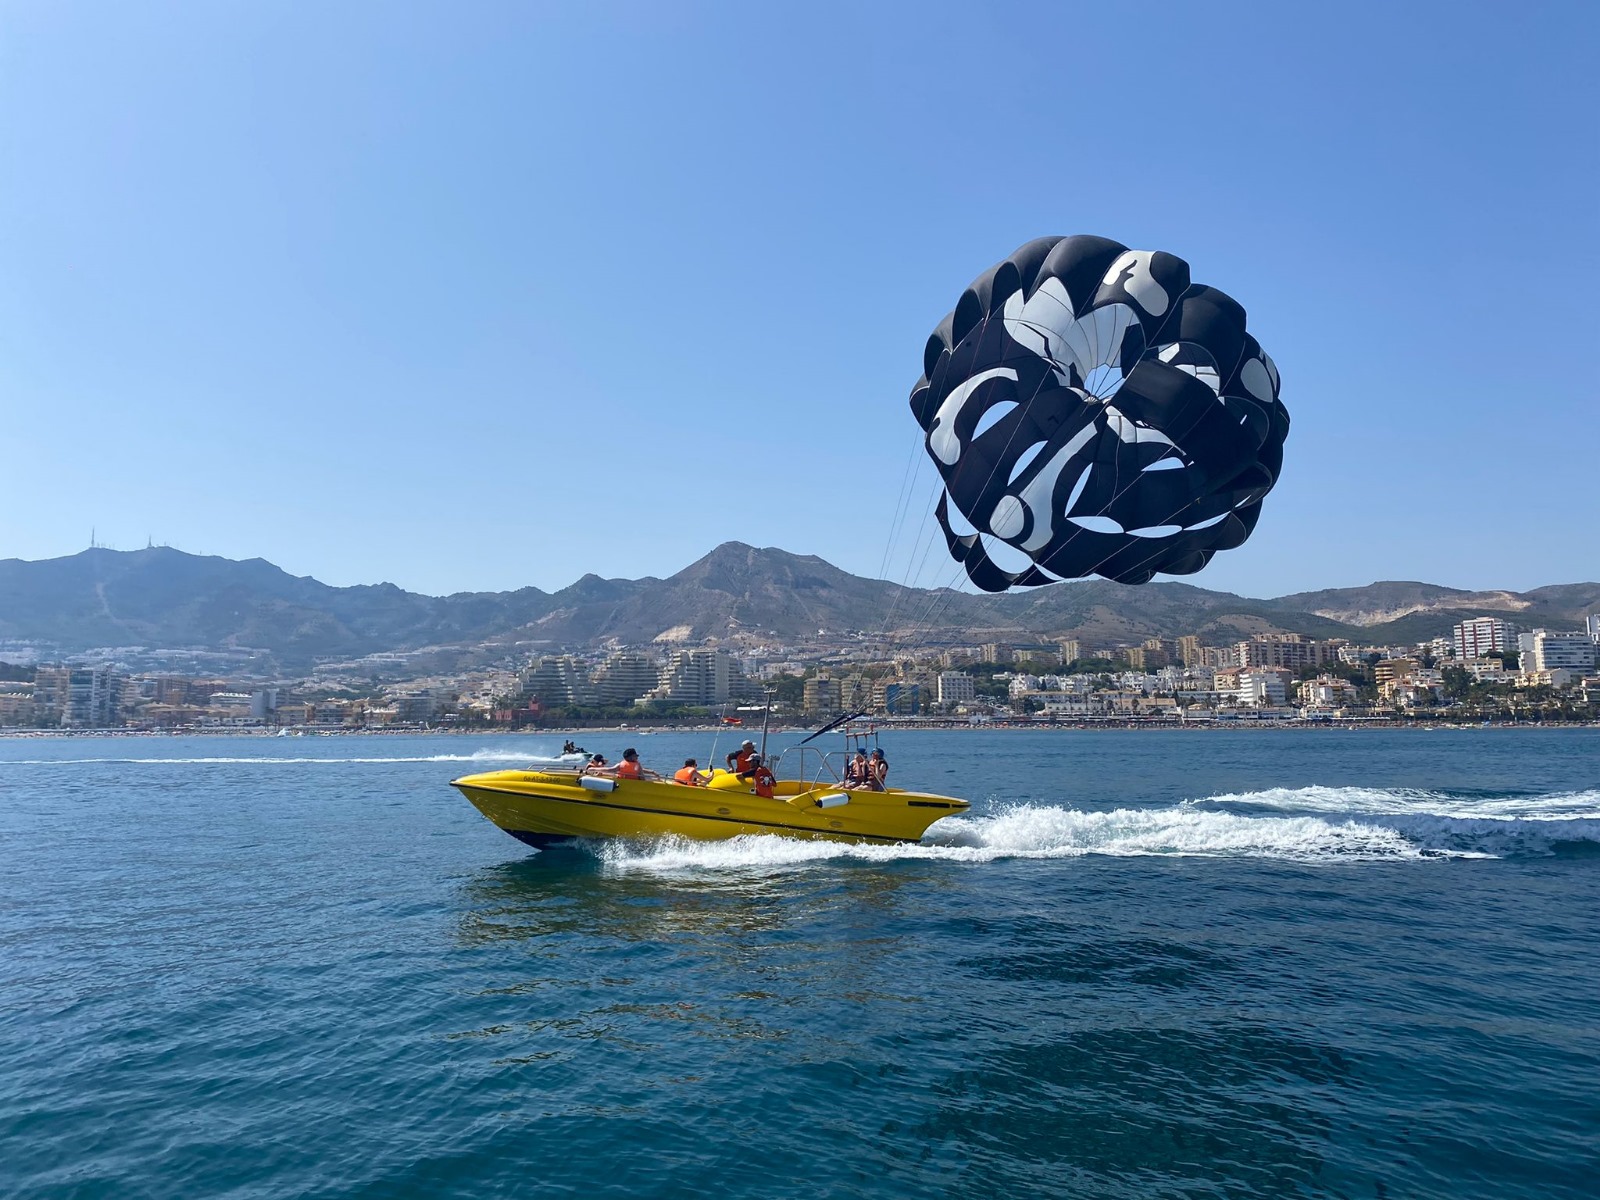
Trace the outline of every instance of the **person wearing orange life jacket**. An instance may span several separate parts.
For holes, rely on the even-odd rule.
[[[747,770],[739,772],[740,779],[748,779],[755,794],[763,798],[774,798],[777,780],[772,771],[766,767],[759,754],[751,754]]]
[[[674,779],[677,783],[689,786],[705,786],[710,777],[698,771],[696,758],[685,759],[684,767],[675,773]]]
[[[738,751],[729,753],[726,758],[729,771],[742,776],[748,771],[752,758],[757,757],[754,741],[745,740]]]
[[[658,773],[643,767],[639,761],[637,751],[631,747],[623,751],[622,759],[614,769],[614,776],[620,780],[630,779],[635,780],[658,780],[662,778]]]

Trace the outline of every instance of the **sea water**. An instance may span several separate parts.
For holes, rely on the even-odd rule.
[[[1600,729],[913,732],[885,737],[895,783],[971,798],[971,814],[941,821],[917,847],[846,847],[767,838],[530,850],[490,826],[447,784],[451,777],[554,755],[560,737],[0,738],[0,1194],[9,1197],[483,1197],[1142,1196],[1591,1197],[1600,1192]],[[579,739],[613,758],[630,743],[658,770],[722,756],[729,737],[616,733]]]

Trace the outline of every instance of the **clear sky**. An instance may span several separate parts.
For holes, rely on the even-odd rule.
[[[100,542],[255,557],[337,584],[388,581],[426,592],[564,585],[583,573],[668,575],[729,538],[821,555],[856,573],[906,575],[932,495],[923,465],[906,528],[891,539],[897,500],[920,435],[905,403],[927,335],[973,277],[1035,235],[1087,232],[1186,257],[1196,277],[1237,297],[1281,371],[1293,423],[1282,477],[1254,537],[1191,581],[1257,596],[1392,578],[1515,588],[1600,577],[1596,508],[1600,422],[1600,3],[943,4],[119,3],[3,0],[0,20],[0,557],[51,558]],[[914,576],[926,585],[950,578],[941,545]]]

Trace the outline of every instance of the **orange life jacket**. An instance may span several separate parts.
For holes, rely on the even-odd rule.
[[[755,752],[741,749],[737,754],[735,760],[735,773],[741,774],[747,771],[750,766],[750,760]]]
[[[764,764],[755,768],[751,774],[751,780],[755,794],[764,798],[773,798],[775,785],[777,781],[775,776]]]
[[[692,766],[685,766],[675,773],[674,778],[680,784],[697,786],[699,773],[697,768]]]
[[[637,779],[641,778],[641,765],[637,759],[631,761],[624,759],[616,764],[615,773],[618,778]]]

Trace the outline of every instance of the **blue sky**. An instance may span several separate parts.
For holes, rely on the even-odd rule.
[[[0,557],[49,558],[100,542],[261,558],[338,585],[385,580],[426,592],[564,585],[582,574],[667,575],[729,538],[821,555],[854,572],[947,582],[942,546],[917,570],[933,476],[924,465],[906,526],[891,537],[902,481],[922,453],[906,401],[928,333],[975,275],[1035,235],[1086,232],[1185,256],[1199,279],[1235,295],[1282,372],[1293,424],[1282,477],[1254,537],[1191,581],[1257,596],[1391,578],[1518,588],[1600,576],[1595,510],[1600,249],[1599,6],[1591,4],[429,4],[95,4],[11,0],[0,23],[0,425],[6,464]]]

